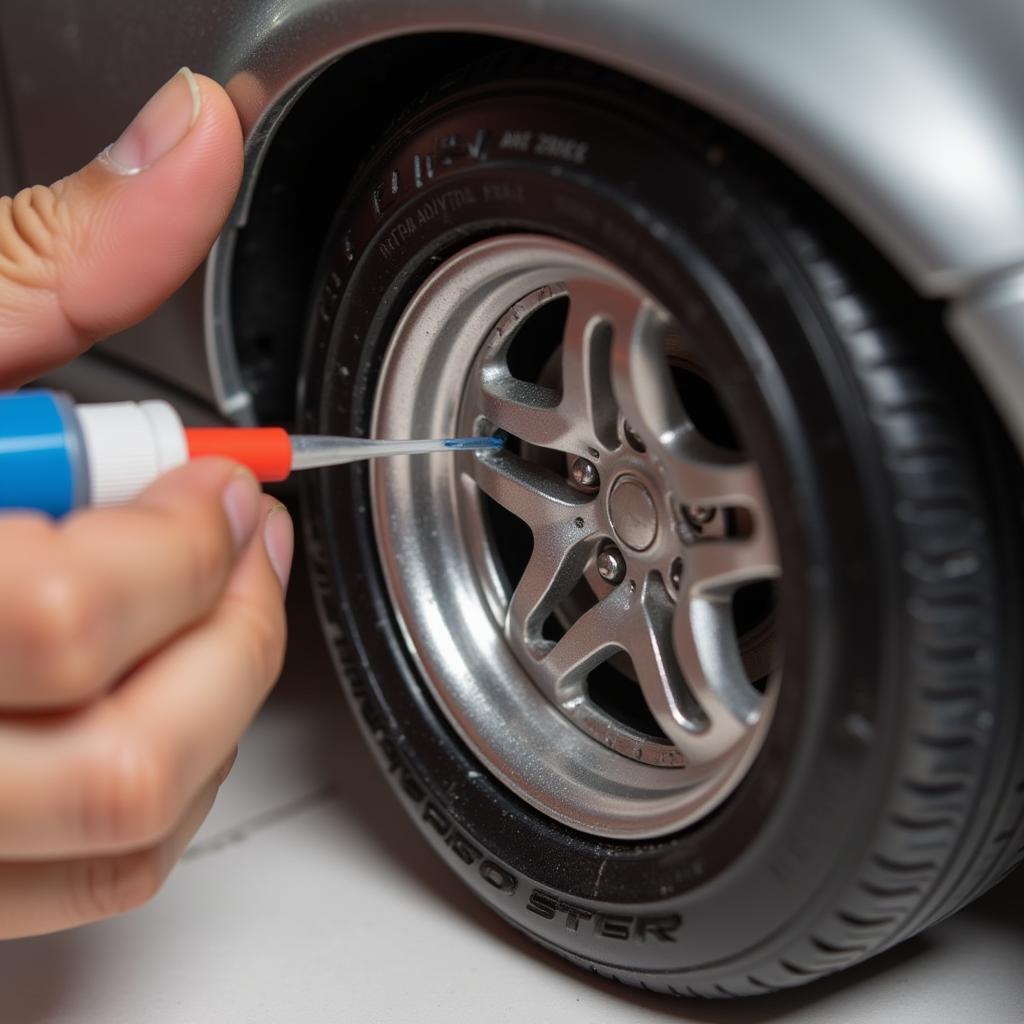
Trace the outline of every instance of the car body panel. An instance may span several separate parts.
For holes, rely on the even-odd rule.
[[[901,0],[860,0],[855,4],[823,4],[813,0],[738,0],[713,4],[702,0],[331,0],[183,0],[172,6],[131,0],[37,0],[7,5],[0,13],[10,91],[9,103],[24,181],[52,179],[89,157],[126,122],[147,93],[182,62],[206,71],[228,85],[247,129],[249,185],[290,101],[317,70],[353,50],[398,34],[455,31],[513,38],[576,54],[632,74],[702,107],[759,141],[818,189],[884,252],[923,295],[957,301],[952,327],[983,379],[991,384],[996,364],[1004,378],[995,396],[1024,444],[1024,414],[1003,396],[1024,382],[1024,338],[989,337],[990,317],[970,315],[976,303],[990,309],[985,288],[1024,264],[1024,65],[1024,5],[1017,0]],[[218,403],[222,410],[244,419],[246,400],[233,360],[224,281],[230,276],[230,228],[211,263],[202,327],[194,288],[177,301],[181,316],[167,314],[140,347],[138,337],[110,342],[114,351]],[[176,347],[205,333],[208,351],[183,358]],[[234,215],[234,228],[245,222],[246,192]],[[999,359],[986,358],[988,345],[998,345]]]
[[[955,337],[959,338],[977,374],[1011,430],[1019,451],[1024,455],[1024,270],[987,283],[984,287],[952,304],[946,318]]]

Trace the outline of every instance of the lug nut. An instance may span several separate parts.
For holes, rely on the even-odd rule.
[[[713,506],[693,505],[691,506],[684,506],[684,514],[691,524],[697,526],[703,526],[710,522],[716,514],[716,510]]]
[[[599,482],[599,474],[593,463],[584,458],[580,457],[575,459],[571,467],[571,478],[577,486],[590,489],[597,486]]]
[[[611,546],[605,548],[598,554],[596,562],[599,575],[608,583],[617,584],[621,582],[625,576],[626,566],[622,554],[617,548]]]
[[[672,562],[670,566],[669,577],[671,586],[675,590],[679,590],[681,583],[683,571],[683,561],[681,557],[676,557]]]

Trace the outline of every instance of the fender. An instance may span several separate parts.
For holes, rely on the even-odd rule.
[[[1024,6],[1016,0],[905,0],[860,0],[855,4],[823,4],[815,0],[740,0],[713,4],[698,0],[563,0],[556,4],[460,0],[280,0],[251,5],[231,33],[237,44],[218,69],[224,81],[245,81],[247,95],[238,97],[248,129],[248,188],[254,182],[274,129],[305,82],[320,68],[359,47],[390,36],[427,31],[468,31],[532,42],[593,60],[658,86],[731,124],[766,147],[823,194],[884,253],[923,296],[950,301],[949,327],[1024,452],[1024,324],[1020,296],[1024,291],[1024,126],[1018,107],[1024,92]],[[207,341],[224,411],[245,403],[244,389],[223,386],[236,377],[231,346],[216,330],[217,259],[208,274]],[[236,211],[237,224],[245,223],[247,188]]]
[[[742,0],[714,4],[690,0],[562,0],[557,4],[471,0],[275,0],[229,7],[237,14],[222,24],[208,5],[190,1],[180,6],[183,21],[201,18],[223,39],[214,69],[223,82],[233,83],[249,136],[250,178],[297,88],[327,62],[383,37],[427,31],[466,31],[515,38],[586,57],[645,80],[708,110],[765,145],[838,206],[925,295],[951,297],[979,278],[1024,260],[1024,126],[1018,114],[1024,74],[1019,55],[1024,36],[1024,6],[1012,0],[982,0],[969,6],[952,0],[861,0],[857,4],[829,5],[810,0]]]

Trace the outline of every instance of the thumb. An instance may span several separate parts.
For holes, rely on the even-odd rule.
[[[140,321],[175,291],[203,260],[230,211],[242,174],[242,141],[238,117],[225,91],[212,80],[182,69],[150,99],[119,139],[83,169],[49,187],[36,186],[0,200],[0,381],[15,386],[76,355],[96,339]]]

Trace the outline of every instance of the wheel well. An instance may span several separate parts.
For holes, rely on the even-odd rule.
[[[436,34],[399,38],[370,45],[345,56],[323,71],[296,101],[274,136],[255,185],[246,225],[238,232],[231,271],[230,311],[235,347],[243,382],[252,395],[257,416],[264,422],[290,423],[294,417],[296,375],[306,324],[308,303],[321,249],[333,215],[356,171],[393,120],[427,87],[435,85],[447,69],[460,67],[495,50],[521,45],[492,37],[463,34]]]
[[[260,168],[252,194],[245,226],[238,230],[231,263],[228,313],[240,373],[259,421],[291,424],[295,417],[296,382],[319,259],[336,210],[360,168],[393,123],[422,96],[472,64],[497,54],[553,55],[549,48],[486,35],[466,33],[434,33],[400,37],[373,43],[345,55],[319,73],[292,106],[275,133]],[[757,149],[761,146],[711,115],[701,114]],[[562,57],[578,66],[606,71],[584,57]],[[633,80],[653,95],[661,89]],[[677,105],[686,101],[660,93]],[[937,317],[942,305],[936,301],[932,310]],[[834,209],[820,194],[824,206]]]

